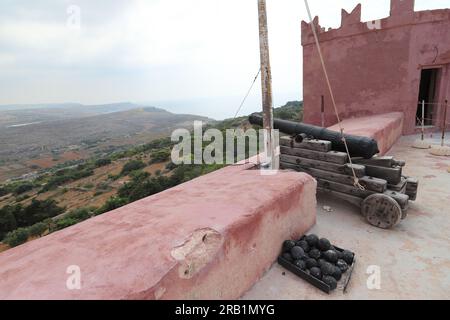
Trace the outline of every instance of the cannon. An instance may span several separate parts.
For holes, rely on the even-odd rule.
[[[394,228],[401,220],[406,219],[409,203],[417,198],[418,180],[402,175],[402,170],[406,163],[391,156],[377,156],[367,159],[360,157],[348,157],[347,153],[332,150],[332,145],[330,141],[305,138],[303,136],[289,137],[280,137],[280,168],[293,170],[310,174],[317,180],[317,191],[344,200],[359,207],[361,214],[369,224],[380,228],[387,229]],[[359,186],[355,185],[355,175],[358,179]]]
[[[332,145],[332,150],[346,152],[346,149],[340,132],[333,131],[325,128],[286,120],[274,119],[274,129],[277,129],[282,132],[291,135],[301,137],[302,134],[317,139],[330,141]],[[371,138],[344,134],[351,157],[362,157],[365,159],[370,159],[379,152],[377,141]],[[249,116],[249,122],[254,125],[263,125],[263,117],[260,115],[255,113]]]

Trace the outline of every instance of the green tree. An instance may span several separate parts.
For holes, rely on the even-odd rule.
[[[95,215],[99,215],[109,211],[111,211],[118,208],[123,206],[129,203],[130,202],[126,199],[119,197],[110,197],[112,198],[108,199],[106,203],[101,207],[95,211]]]
[[[48,218],[56,216],[62,213],[65,209],[58,207],[55,201],[49,199],[41,201],[39,200],[33,199],[30,205],[24,208],[20,208],[20,210],[16,210],[14,214],[19,227],[26,227],[42,221]]]
[[[105,166],[111,164],[111,160],[106,158],[101,158],[103,159],[99,159],[95,162],[95,166],[98,168],[99,167]]]
[[[21,184],[20,184],[15,187],[13,191],[15,195],[20,195],[33,189],[33,184],[28,182],[26,182]]]
[[[17,228],[17,224],[12,207],[8,206],[4,207],[5,208],[0,209],[0,240],[3,239],[6,234],[11,231]]]
[[[164,162],[170,159],[171,153],[172,152],[168,149],[161,149],[156,151],[151,154],[151,159],[150,164],[159,163]]]
[[[40,222],[28,227],[29,236],[34,237],[40,237],[49,227],[47,223],[43,222]]]
[[[132,160],[127,163],[126,163],[122,169],[121,174],[122,176],[127,175],[131,172],[144,168],[146,165],[142,161],[136,160]]]
[[[8,233],[4,239],[3,242],[7,244],[11,247],[14,247],[24,243],[28,240],[29,234],[28,230],[25,228],[20,228]]]

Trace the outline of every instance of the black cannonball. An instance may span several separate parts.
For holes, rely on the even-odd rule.
[[[317,267],[318,265],[317,261],[314,259],[310,258],[306,260],[306,266],[309,270],[310,269],[314,267]]]
[[[310,275],[311,275],[316,278],[320,280],[322,276],[321,270],[318,267],[314,267],[310,269]]]
[[[318,243],[317,247],[322,251],[325,251],[330,250],[331,246],[331,244],[329,240],[325,238],[321,238]]]
[[[321,267],[322,267],[323,264],[327,262],[326,260],[321,258],[322,259],[318,259],[318,266]]]
[[[331,275],[333,274],[335,270],[334,269],[335,266],[332,264],[328,262],[326,262],[322,264],[321,269],[323,275]]]
[[[298,259],[300,260],[295,260],[294,265],[295,265],[302,270],[305,270],[307,266],[305,261],[303,260],[302,260]]]
[[[334,267],[334,271],[332,275],[338,282],[341,279],[342,275],[342,273],[339,267],[335,266]]]
[[[345,273],[348,269],[348,265],[344,260],[340,259],[339,259],[336,264],[336,266],[340,269],[342,273]]]
[[[291,249],[296,245],[295,241],[290,240],[286,240],[285,242],[284,240],[283,247],[283,252],[290,252]]]
[[[314,234],[310,234],[305,237],[305,239],[310,247],[314,247],[318,245],[319,240],[318,236]]]
[[[287,253],[283,253],[282,257],[285,259],[290,262],[293,262],[294,260],[291,254],[286,252]]]
[[[294,260],[300,259],[305,256],[305,252],[304,251],[301,247],[297,246],[294,246],[290,251],[292,256]]]
[[[337,288],[337,282],[335,278],[331,276],[325,275],[322,279],[323,282],[330,286],[331,290],[333,290]]]
[[[335,250],[329,250],[324,253],[324,257],[328,262],[332,263],[336,263],[338,260],[338,256]]]
[[[315,259],[319,259],[321,257],[321,253],[320,252],[318,249],[311,249],[308,254],[311,258]]]
[[[354,255],[353,253],[347,250],[345,250],[343,251],[343,255],[342,259],[349,265],[351,265],[353,263]]]
[[[341,259],[343,259],[343,252],[338,250],[336,250],[336,252],[338,256],[338,260]]]
[[[302,240],[297,242],[297,246],[301,247],[303,249],[305,253],[310,251],[310,247],[307,242],[306,240]]]

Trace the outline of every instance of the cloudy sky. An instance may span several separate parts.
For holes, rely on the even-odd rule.
[[[198,113],[216,118],[230,117],[234,114],[259,67],[257,0],[16,0],[0,0],[0,104],[20,104],[74,102],[89,104],[128,101],[158,105],[177,112]],[[303,0],[267,0],[275,105],[281,105],[288,99],[302,99],[302,55],[300,41],[300,21],[307,18]],[[312,13],[320,15],[321,26],[337,28],[340,24],[340,8],[351,10],[361,1],[363,21],[386,17],[389,12],[389,0],[310,0]],[[450,0],[416,0],[416,10],[450,7]],[[260,86],[259,80],[241,114],[253,111],[259,106]]]

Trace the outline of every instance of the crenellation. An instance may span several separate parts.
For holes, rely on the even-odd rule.
[[[353,12],[349,13],[344,9],[342,9],[341,14],[341,27],[343,27],[361,23],[361,4],[359,4],[351,11]]]
[[[391,7],[390,16],[380,19],[369,21],[361,21],[362,5],[358,4],[349,14],[344,8],[341,12],[341,26],[336,29],[330,28],[326,29],[321,27],[318,23],[318,17],[314,17],[315,24],[319,26],[320,38],[324,41],[328,41],[336,38],[347,37],[373,31],[389,28],[393,28],[407,25],[450,20],[450,9],[429,10],[416,12],[414,10],[414,0],[391,0]],[[301,27],[302,31],[302,45],[314,44],[314,40],[311,28],[309,23],[302,21]]]

